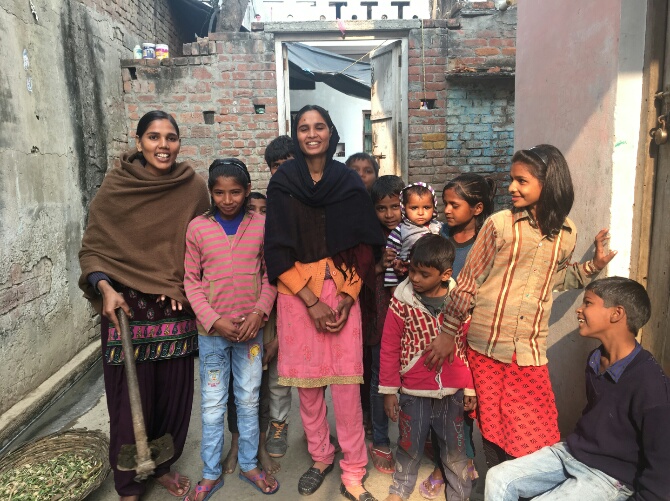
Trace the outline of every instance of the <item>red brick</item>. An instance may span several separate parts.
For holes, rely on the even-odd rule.
[[[500,49],[493,47],[481,47],[483,48],[479,48],[475,49],[475,54],[478,56],[486,56],[499,55],[500,53]]]
[[[211,73],[205,68],[201,67],[197,67],[192,69],[192,77],[201,80],[210,80],[213,78]]]
[[[506,56],[515,56],[516,54],[516,48],[514,47],[506,47],[502,49],[502,54]]]

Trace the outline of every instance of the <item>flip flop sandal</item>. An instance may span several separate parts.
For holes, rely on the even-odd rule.
[[[373,465],[376,469],[382,473],[387,474],[392,474],[395,472],[393,455],[392,452],[385,452],[374,447],[372,443],[368,445],[368,450],[371,456],[372,461]],[[393,465],[393,467],[385,467],[379,464],[380,461],[385,461],[389,464]]]
[[[153,479],[158,485],[164,489],[171,495],[175,497],[182,498],[184,497],[184,494],[176,494],[170,487],[174,486],[177,490],[182,489],[180,482],[181,476],[178,472],[174,472],[174,477],[168,477],[168,482],[169,487],[160,482],[157,477]],[[189,483],[186,487],[186,496],[190,490],[191,485],[189,479]],[[169,471],[166,475],[170,475]]]
[[[445,487],[445,483],[443,479],[435,480],[431,475],[419,485],[419,490],[421,495],[426,499],[435,499],[441,496],[444,491]],[[424,484],[427,480],[430,484],[432,493],[428,491]],[[439,486],[439,490],[434,489]]]
[[[275,486],[270,491],[266,491],[257,485],[256,482],[259,480],[263,480],[267,487],[271,487],[266,481],[266,475],[264,471],[260,471],[262,472],[256,475],[249,479],[242,471],[238,475],[241,480],[245,481],[250,484],[254,487],[260,492],[265,495],[270,495],[274,494],[278,491],[280,486],[279,482],[275,478]]]
[[[211,498],[212,495],[224,485],[224,477],[222,476],[220,481],[216,484],[211,486],[203,486],[198,483],[195,489],[195,495],[193,501],[197,500],[198,495],[202,493],[206,493],[206,496],[200,501],[206,501]],[[184,501],[192,501],[188,494],[184,497]]]

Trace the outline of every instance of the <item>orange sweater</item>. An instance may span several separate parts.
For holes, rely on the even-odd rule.
[[[307,263],[296,262],[294,266],[280,275],[277,284],[277,289],[280,294],[295,295],[306,286],[318,297],[320,297],[325,275],[326,265],[328,265],[329,271],[332,278],[335,283],[338,293],[342,292],[348,294],[355,300],[357,299],[361,289],[362,281],[354,271],[353,280],[347,280],[344,276],[335,266],[334,261],[330,258],[324,258],[317,262]],[[346,274],[349,275],[349,269]]]

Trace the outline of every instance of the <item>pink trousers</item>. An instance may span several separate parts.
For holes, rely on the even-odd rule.
[[[360,485],[366,472],[367,458],[359,385],[355,384],[332,384],[330,388],[334,407],[337,436],[344,456],[340,463],[342,474],[341,479],[345,486]],[[326,415],[326,405],[323,386],[316,388],[298,388],[300,403],[300,412],[308,443],[308,449],[313,461],[333,464],[335,450],[329,439],[330,433],[329,425]]]

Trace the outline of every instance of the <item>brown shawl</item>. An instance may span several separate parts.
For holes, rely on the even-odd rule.
[[[188,224],[196,216],[207,210],[210,200],[205,180],[185,162],[175,164],[170,173],[157,177],[146,171],[138,157],[137,152],[128,152],[122,156],[121,167],[112,169],[106,176],[99,190],[90,205],[89,222],[83,237],[79,258],[82,272],[79,281],[79,286],[97,311],[101,312],[101,298],[87,281],[88,274],[96,271],[104,273],[116,282],[148,294],[163,294],[182,303],[187,303],[183,286],[185,242],[185,236]]]

